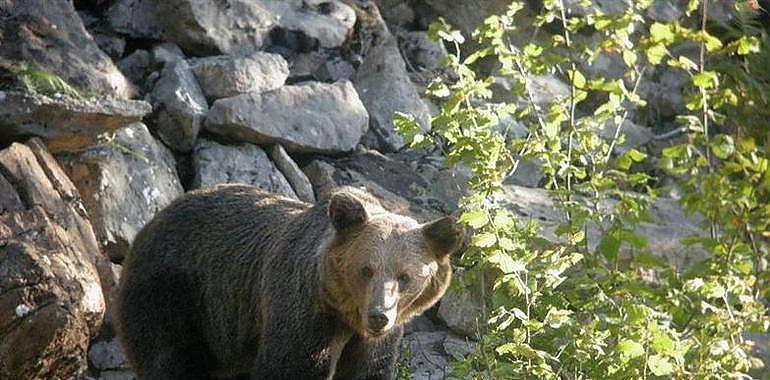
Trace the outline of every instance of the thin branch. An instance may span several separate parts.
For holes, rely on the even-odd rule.
[[[625,109],[620,121],[616,127],[613,137],[612,141],[611,141],[605,162],[606,164],[610,159],[613,151],[619,137],[622,126],[627,119],[629,114],[628,108]],[[642,78],[646,72],[647,66],[643,66],[641,72],[637,72],[637,77],[631,92],[632,94],[636,94],[640,83]]]

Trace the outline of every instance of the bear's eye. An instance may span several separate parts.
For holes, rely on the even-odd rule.
[[[401,273],[397,278],[399,285],[403,286],[407,285],[411,281],[411,277],[407,274],[405,273]]]
[[[366,266],[361,268],[360,273],[361,277],[365,279],[369,279],[372,278],[374,272],[373,271],[370,267]]]

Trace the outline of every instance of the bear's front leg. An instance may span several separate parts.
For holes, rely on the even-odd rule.
[[[399,356],[401,339],[403,335],[403,327],[397,326],[387,335],[378,339],[367,339],[356,335],[351,338],[345,347],[337,364],[333,380],[390,380],[394,378],[395,366]]]
[[[301,379],[314,380],[324,380],[331,379],[335,365],[349,336],[343,336],[339,333],[335,321],[330,318],[321,318],[312,322],[307,326],[292,326],[285,320],[277,320],[265,326],[259,345],[257,357],[251,372],[251,380],[273,379],[278,380],[284,379],[289,380]]]

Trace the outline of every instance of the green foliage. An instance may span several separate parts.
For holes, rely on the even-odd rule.
[[[63,79],[55,74],[40,68],[33,64],[25,62],[0,65],[0,87],[9,87],[31,93],[37,93],[47,95],[61,94],[76,98],[82,97],[77,90],[70,85]]]
[[[409,364],[411,360],[411,351],[408,349],[402,349],[399,356],[399,360],[396,365],[394,376],[394,380],[407,380],[411,379],[411,372]]]
[[[557,23],[563,32],[518,47],[511,43],[522,4],[514,2],[505,14],[489,17],[473,35],[482,48],[463,59],[458,46],[466,39],[442,20],[430,28],[431,35],[457,47],[445,64],[456,74],[456,80],[435,79],[427,92],[442,104],[426,134],[409,115],[396,115],[395,126],[412,146],[440,144],[446,148],[447,163],[465,165],[473,172],[468,195],[461,200],[461,221],[476,231],[461,264],[485,296],[476,354],[455,364],[453,374],[465,378],[564,378],[571,379],[704,378],[746,378],[761,365],[744,336],[746,332],[767,332],[770,325],[766,301],[770,295],[770,275],[767,270],[770,215],[770,157],[766,146],[740,131],[753,129],[758,120],[749,116],[757,104],[764,104],[767,85],[746,82],[749,56],[764,54],[764,38],[743,34],[714,35],[699,20],[697,29],[677,23],[644,24],[643,12],[651,1],[637,1],[621,15],[611,16],[596,12],[585,17],[570,16],[561,1],[545,0],[542,14],[535,19],[538,26]],[[636,91],[644,73],[660,65],[667,65],[690,75],[686,108],[691,112],[676,118],[689,136],[687,143],[666,148],[656,162],[661,172],[674,178],[685,195],[680,202],[687,212],[704,216],[704,232],[681,242],[708,253],[708,259],[688,268],[677,268],[649,250],[646,239],[635,232],[639,222],[651,221],[646,210],[656,195],[653,174],[634,170],[652,157],[634,148],[618,155],[615,148],[624,140],[622,127],[631,109],[647,105]],[[563,223],[555,228],[560,241],[552,242],[539,238],[540,225],[522,220],[503,202],[504,182],[525,158],[542,161],[549,195],[563,213]],[[471,67],[478,59],[492,57],[500,63],[497,73],[513,82],[513,94],[522,102],[490,104],[492,77],[480,77]],[[555,74],[569,82],[570,95],[546,104],[538,104],[527,83],[532,74]],[[620,79],[595,78],[580,70],[579,62],[591,62],[601,55],[618,55],[627,69]],[[499,123],[509,117],[527,126],[526,138],[508,140]],[[687,42],[699,47],[699,57],[675,56],[672,48]],[[614,129],[613,139],[606,141],[596,134],[608,124]],[[703,3],[690,0],[687,14],[694,13]],[[576,37],[590,32],[602,36],[599,41]]]

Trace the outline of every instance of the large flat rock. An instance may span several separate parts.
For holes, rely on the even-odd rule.
[[[211,132],[240,141],[263,145],[279,143],[289,151],[300,152],[337,153],[351,151],[357,144],[367,129],[368,115],[353,86],[349,81],[342,81],[332,84],[312,82],[308,84],[284,86],[274,91],[262,93],[251,93],[217,100],[212,105],[206,120],[206,129]]]
[[[87,98],[81,99],[66,97],[57,98],[39,95],[34,96],[18,92],[0,92],[0,144],[6,144],[31,136],[38,136],[45,140],[48,148],[51,152],[80,150],[94,143],[97,136],[103,133],[113,131],[130,123],[138,121],[151,112],[151,106],[143,101],[125,100],[113,98]]]

